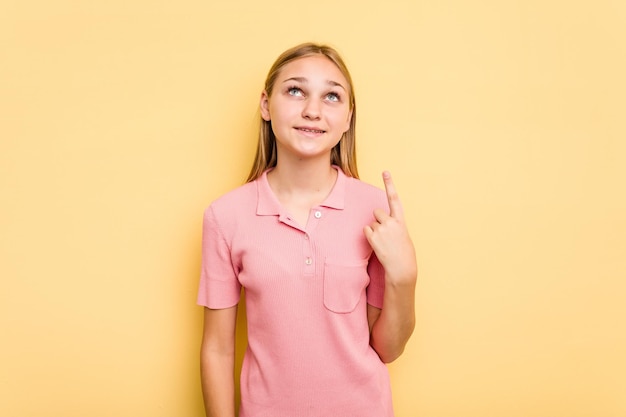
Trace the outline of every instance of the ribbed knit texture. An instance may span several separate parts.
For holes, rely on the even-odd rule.
[[[334,187],[324,203],[312,209],[305,228],[291,220],[271,190],[265,174],[257,180],[242,186],[214,201],[204,213],[202,267],[198,303],[209,308],[225,308],[238,304],[241,286],[245,287],[248,328],[248,343],[241,376],[241,417],[393,417],[388,371],[370,345],[366,310],[368,303],[381,309],[384,290],[384,272],[363,234],[363,227],[374,220],[372,212],[376,208],[388,208],[384,191],[355,179],[347,177],[337,167],[339,175]]]

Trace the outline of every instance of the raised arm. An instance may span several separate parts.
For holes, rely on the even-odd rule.
[[[382,311],[368,305],[368,319],[370,323],[371,333],[370,343],[384,363],[392,362],[401,355],[415,327],[415,292],[417,276],[417,265],[414,248],[404,220],[403,208],[389,172],[383,172],[383,178],[390,209],[389,215],[383,209],[376,209],[374,213],[375,221],[364,228],[364,233],[385,271],[385,287]]]
[[[201,372],[203,397],[207,417],[235,417],[234,363],[235,359],[235,332],[237,312],[237,305],[224,309],[214,310],[204,307],[204,327],[201,348]]]

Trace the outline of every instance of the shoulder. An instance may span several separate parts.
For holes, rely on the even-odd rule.
[[[374,207],[387,208],[388,203],[385,191],[375,186],[353,177],[347,177],[346,182],[346,201],[355,201],[361,204],[371,205]]]
[[[235,218],[248,212],[256,210],[257,194],[257,189],[256,180],[240,186],[215,199],[205,210],[205,216],[210,215],[218,219],[224,219]]]

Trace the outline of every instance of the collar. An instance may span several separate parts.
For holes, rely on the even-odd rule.
[[[267,174],[271,169],[266,170],[256,181],[257,187],[257,215],[280,215],[284,214],[284,210],[271,188],[267,179]],[[337,171],[337,179],[331,191],[324,201],[319,205],[334,209],[343,210],[345,203],[345,196],[347,180],[347,176],[343,172],[337,165],[332,165]]]

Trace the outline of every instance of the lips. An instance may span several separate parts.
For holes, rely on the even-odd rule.
[[[303,132],[315,134],[322,134],[326,132],[323,130],[310,127],[296,127],[295,129]]]

